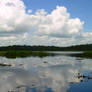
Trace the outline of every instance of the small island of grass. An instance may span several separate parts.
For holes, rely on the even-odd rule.
[[[84,51],[83,54],[84,57],[88,58],[92,58],[92,51]]]
[[[10,50],[12,51],[0,51],[0,56],[3,56],[7,58],[17,58],[22,57],[23,59],[23,57],[36,56],[42,57],[50,55],[46,52],[44,51],[14,51]]]

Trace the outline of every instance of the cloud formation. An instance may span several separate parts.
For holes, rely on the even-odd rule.
[[[19,44],[37,45],[51,45],[64,46],[76,44],[85,43],[90,43],[92,38],[91,39],[92,33],[87,33],[82,31],[83,29],[83,25],[85,23],[78,18],[71,18],[70,15],[65,7],[59,6],[56,7],[50,14],[48,13],[43,9],[38,10],[34,13],[36,14],[32,14],[32,10],[28,10],[28,12],[26,12],[26,7],[23,2],[22,0],[0,0],[0,36],[0,40],[1,44],[0,45],[4,45]],[[1,42],[4,41],[4,43]]]

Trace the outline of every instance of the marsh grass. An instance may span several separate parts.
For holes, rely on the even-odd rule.
[[[86,58],[92,59],[92,51],[83,51],[83,53],[75,54],[69,54],[69,56],[77,57]]]
[[[38,52],[30,51],[0,51],[0,56],[3,56],[9,58],[15,58],[20,57],[24,58],[22,57],[26,58],[24,57],[35,56],[44,57],[49,55],[47,52],[43,51],[36,51]]]
[[[83,53],[83,57],[84,56],[88,58],[92,58],[92,51],[84,51]]]

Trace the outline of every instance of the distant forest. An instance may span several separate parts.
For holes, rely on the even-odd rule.
[[[28,50],[33,51],[90,51],[91,50],[92,52],[92,44],[87,44],[85,45],[79,45],[66,47],[62,47],[50,46],[34,46],[20,45],[6,46],[2,46],[0,47],[0,51],[4,51],[15,50],[26,50],[30,51]]]

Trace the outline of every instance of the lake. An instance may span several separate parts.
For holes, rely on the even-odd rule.
[[[0,57],[0,88],[0,92],[92,92],[92,86],[91,88],[92,82],[92,59],[83,58],[79,57],[74,57],[67,55],[64,54],[68,52],[66,52],[63,54],[59,52],[56,52],[60,54],[53,56],[47,56],[42,58],[38,57],[31,57],[23,58],[9,59],[4,57]],[[76,54],[73,52],[69,52],[73,54]],[[2,64],[6,64],[6,67],[5,65],[1,65]],[[77,53],[78,55],[78,52]]]

